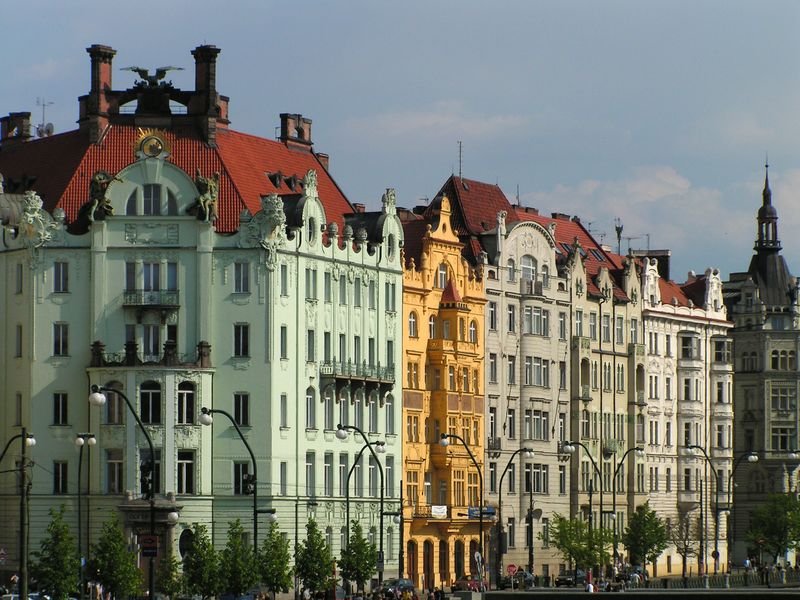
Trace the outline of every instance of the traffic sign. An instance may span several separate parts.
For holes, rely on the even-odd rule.
[[[151,535],[139,535],[139,544],[141,548],[141,553],[143,557],[156,557],[158,554],[158,537],[155,535]]]
[[[517,566],[513,564],[509,564],[507,567],[507,572],[511,575],[513,576],[516,572],[517,570]]]

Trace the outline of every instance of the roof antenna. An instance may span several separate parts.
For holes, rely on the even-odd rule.
[[[618,250],[617,254],[621,256],[621,241],[623,229],[623,225],[620,218],[616,217],[615,220],[615,227],[616,235],[618,243]]]
[[[517,184],[516,187],[516,203],[519,207],[520,205],[520,201],[519,184]]]
[[[459,150],[458,158],[459,164],[459,172],[458,170],[459,175],[459,179],[462,179],[462,141],[457,141]]]

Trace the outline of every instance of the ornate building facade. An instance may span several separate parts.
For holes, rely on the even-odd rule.
[[[128,90],[112,89],[113,48],[91,46],[91,91],[80,99],[79,130],[37,140],[29,139],[29,113],[13,113],[1,120],[0,171],[4,177],[0,296],[5,317],[0,365],[3,381],[1,430],[4,441],[26,429],[36,436],[30,494],[32,548],[37,548],[52,506],[67,505],[71,527],[81,520],[91,542],[110,515],[119,512],[133,543],[148,523],[146,487],[155,492],[160,552],[179,552],[193,523],[207,523],[217,545],[224,543],[229,520],[240,518],[249,536],[253,523],[253,487],[261,509],[274,508],[281,528],[292,541],[309,516],[315,517],[337,556],[345,537],[346,477],[363,443],[359,436],[336,437],[337,424],[359,426],[372,441],[386,442],[382,462],[355,463],[350,512],[384,549],[386,570],[396,571],[399,537],[396,525],[380,530],[381,480],[390,511],[398,494],[402,456],[400,386],[394,379],[401,363],[402,226],[396,214],[394,192],[386,191],[380,211],[369,213],[348,201],[327,171],[328,157],[313,150],[310,119],[282,114],[280,140],[270,140],[236,132],[228,128],[228,98],[215,91],[217,47],[195,48],[195,91],[182,91],[157,77],[144,77]],[[12,570],[18,558],[18,492],[13,471],[0,475],[0,513],[7,525],[0,534]],[[228,412],[252,448],[256,465],[227,417],[215,413],[212,428],[200,425],[202,407]],[[147,473],[151,452],[120,394],[127,395],[154,443],[155,473]],[[86,403],[91,384],[110,387],[103,410]],[[85,457],[74,450],[76,435],[91,433],[96,441]],[[167,517],[178,511],[177,524]]]
[[[447,585],[468,573],[476,573],[475,555],[480,546],[479,513],[483,496],[480,484],[484,466],[484,295],[481,269],[475,269],[462,256],[463,246],[453,228],[449,199],[445,196],[435,200],[436,208],[424,216],[405,211],[402,216],[405,231],[403,301],[403,313],[406,325],[404,353],[406,378],[403,396],[403,416],[405,423],[404,458],[406,561],[406,573],[416,586],[425,589]],[[440,444],[442,434],[456,434],[464,443],[454,439],[447,447]],[[489,519],[484,520],[484,535],[489,531]],[[478,470],[469,455],[470,450],[477,462]]]
[[[732,273],[724,288],[725,300],[734,324],[731,334],[734,342],[734,477],[728,480],[737,482],[730,491],[733,499],[731,519],[732,562],[740,564],[746,557],[757,554],[755,549],[749,548],[745,538],[749,527],[750,514],[773,493],[797,492],[800,488],[797,457],[800,417],[797,400],[800,377],[797,366],[797,355],[800,350],[800,311],[797,279],[791,273],[781,252],[782,247],[778,234],[778,214],[772,200],[768,177],[766,175],[761,204],[757,214],[757,236],[751,261],[747,272]],[[744,459],[750,453],[756,453],[759,459],[755,462]],[[788,561],[794,562],[797,557],[787,556]]]
[[[636,441],[645,451],[645,483],[650,505],[670,527],[687,527],[699,551],[689,568],[694,573],[725,571],[730,560],[726,538],[728,500],[726,496],[728,478],[732,467],[733,437],[733,366],[731,360],[731,323],[727,320],[719,270],[709,269],[700,277],[690,273],[686,283],[678,284],[669,279],[669,252],[643,254],[642,293],[647,384],[646,409],[637,417]],[[653,575],[681,574],[681,557],[674,546],[670,546],[653,566]]]

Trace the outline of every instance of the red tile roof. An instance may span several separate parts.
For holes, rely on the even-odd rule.
[[[440,304],[451,303],[460,303],[462,300],[451,277],[447,282],[446,286],[442,293]]]
[[[214,227],[221,232],[231,232],[238,228],[239,215],[245,206],[253,215],[261,209],[260,198],[271,193],[289,195],[297,193],[284,185],[277,189],[265,174],[281,171],[286,178],[294,175],[300,182],[310,168],[316,170],[319,195],[325,209],[328,221],[337,221],[341,231],[344,225],[344,215],[353,212],[353,208],[339,187],[325,169],[314,153],[289,148],[280,142],[221,128],[216,135],[217,148],[210,148],[195,131],[179,130],[162,132],[171,149],[170,161],[194,178],[197,168],[205,177],[220,171],[218,218]],[[29,188],[38,192],[50,212],[58,206],[65,210],[68,222],[75,219],[81,206],[87,201],[90,178],[98,169],[115,173],[135,161],[134,145],[140,134],[138,127],[112,124],[98,144],[89,144],[84,135],[77,131],[3,147],[0,151],[0,171],[7,180],[35,176],[36,180]]]

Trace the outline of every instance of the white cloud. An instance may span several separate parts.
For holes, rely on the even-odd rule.
[[[632,248],[646,248],[648,235],[651,249],[666,248],[672,251],[673,263],[672,278],[682,281],[688,268],[703,270],[710,265],[726,271],[747,269],[747,259],[755,232],[754,216],[757,209],[751,192],[741,190],[738,195],[707,187],[696,187],[672,167],[663,165],[636,168],[630,175],[614,180],[585,180],[572,185],[558,185],[551,191],[531,193],[522,198],[525,204],[535,206],[544,214],[556,211],[579,216],[585,225],[590,224],[595,235],[616,250],[614,219],[619,217],[624,225],[622,251],[626,253],[629,243]],[[787,185],[800,185],[800,170],[793,175],[798,181]],[[626,235],[636,238],[627,242]]]
[[[449,140],[461,138],[484,139],[524,135],[532,121],[525,115],[480,114],[469,112],[460,101],[443,101],[435,104],[429,109],[387,112],[380,114],[349,119],[346,124],[346,129],[352,131],[369,131],[373,139],[415,140],[417,142],[430,139]]]
[[[20,69],[18,74],[25,79],[32,80],[42,81],[51,79],[63,72],[67,71],[72,68],[74,61],[71,59],[50,57],[37,63],[25,65],[24,68]]]

